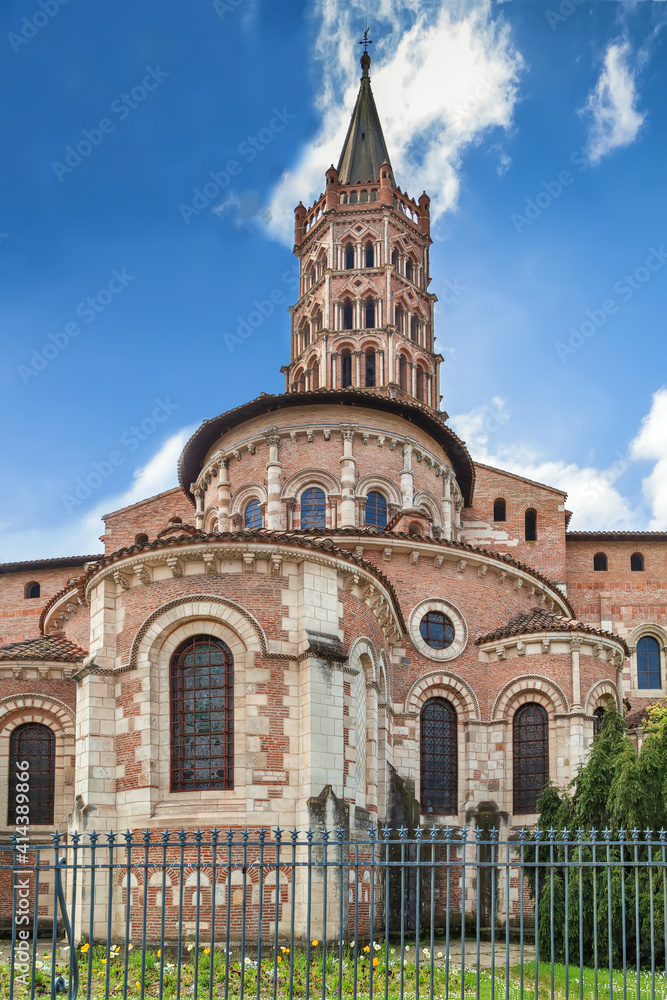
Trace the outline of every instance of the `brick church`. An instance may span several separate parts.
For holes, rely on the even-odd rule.
[[[182,451],[178,487],[105,516],[104,553],[0,565],[0,836],[6,841],[14,827],[15,761],[32,761],[32,840],[41,834],[116,830],[343,826],[354,838],[374,824],[463,826],[494,822],[504,837],[534,822],[537,796],[548,780],[566,786],[585,757],[605,705],[612,700],[638,726],[643,707],[665,696],[667,535],[637,532],[569,532],[565,492],[473,461],[443,412],[429,260],[429,197],[405,193],[395,178],[371,88],[369,55],[363,53],[360,89],[338,166],[326,170],[324,192],[311,207],[296,206],[294,252],[300,264],[299,298],[291,308],[290,356],[282,395],[265,394],[203,423]]]

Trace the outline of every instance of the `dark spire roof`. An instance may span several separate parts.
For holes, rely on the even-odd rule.
[[[357,99],[346,138],[338,165],[339,182],[345,184],[379,180],[381,166],[383,162],[390,162],[377,110],[371,89],[369,71],[371,59],[367,51],[361,55],[361,63],[363,74]]]

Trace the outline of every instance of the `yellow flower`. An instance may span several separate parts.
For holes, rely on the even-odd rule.
[[[158,949],[157,952],[157,956],[158,958],[161,957],[162,951],[161,953],[161,949]]]
[[[141,987],[141,983],[138,981],[137,980],[136,987],[139,989]]]
[[[210,947],[209,949],[208,947],[204,949],[204,954],[210,954]]]
[[[127,947],[130,952],[133,948],[133,944],[130,942]],[[117,946],[116,949],[117,952],[120,952],[120,946]]]
[[[107,960],[108,959],[104,958],[101,960],[103,964],[106,964]]]
[[[279,955],[277,958],[277,963],[281,963],[282,961],[282,959]]]
[[[373,965],[374,967],[378,965],[380,960],[376,957],[374,957],[373,960]]]
[[[364,952],[368,953],[370,951],[370,947],[368,945],[363,948]]]
[[[81,953],[85,953],[88,952],[90,945],[86,941],[81,947]]]
[[[318,946],[319,942],[317,939],[313,939],[311,943],[312,946]]]

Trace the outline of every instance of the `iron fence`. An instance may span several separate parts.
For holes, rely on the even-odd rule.
[[[164,996],[285,998],[304,997],[372,998],[471,997],[487,1000],[556,996],[663,997],[667,989],[667,865],[665,832],[525,831],[501,840],[496,830],[436,827],[428,831],[372,829],[356,840],[343,829],[310,831],[230,830],[54,835],[51,843],[29,844],[23,836],[0,848],[0,914],[4,935],[0,950],[0,995],[12,1000],[19,995],[99,998]]]

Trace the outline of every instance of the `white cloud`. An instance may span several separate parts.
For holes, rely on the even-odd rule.
[[[632,443],[630,451],[632,458],[637,461],[650,461],[655,463],[652,471],[642,482],[643,494],[652,511],[652,518],[648,526],[652,530],[667,530],[667,387],[663,387],[654,394],[650,412],[643,420],[639,433]]]
[[[8,524],[3,525],[2,542],[2,561],[7,562],[103,552],[103,546],[99,539],[103,529],[102,515],[158,494],[177,485],[177,462],[183,447],[193,432],[194,427],[188,427],[171,436],[145,464],[134,471],[131,485],[122,493],[101,495],[92,508],[86,509],[86,501],[70,515],[61,521],[43,527],[11,531]]]
[[[623,530],[638,529],[642,524],[642,515],[619,490],[616,484],[630,465],[630,461],[620,456],[605,470],[589,466],[581,467],[574,463],[545,458],[520,443],[493,446],[493,435],[510,417],[505,401],[497,396],[489,406],[479,407],[467,413],[452,416],[449,421],[454,429],[467,443],[474,460],[565,491],[569,494],[565,506],[574,513],[570,526],[574,530],[612,529]]]
[[[469,0],[425,5],[418,0],[383,0],[374,14],[375,23],[380,22],[371,70],[373,89],[392,163],[399,184],[416,198],[425,187],[432,199],[432,218],[434,222],[457,203],[463,153],[472,145],[479,143],[486,130],[511,126],[523,59],[512,43],[508,26],[493,11],[490,0]],[[320,27],[314,54],[322,69],[322,86],[316,102],[322,120],[318,136],[308,140],[297,163],[281,179],[271,199],[269,233],[275,237],[291,244],[294,208],[300,200],[310,204],[322,190],[325,170],[338,161],[358,88],[359,26],[368,9],[365,0],[316,0]]]
[[[646,117],[637,110],[636,73],[629,65],[631,50],[628,41],[610,43],[605,54],[603,69],[595,87],[589,95],[582,113],[591,117],[588,142],[588,155],[593,163],[597,163],[613,149],[628,145],[634,141]]]

